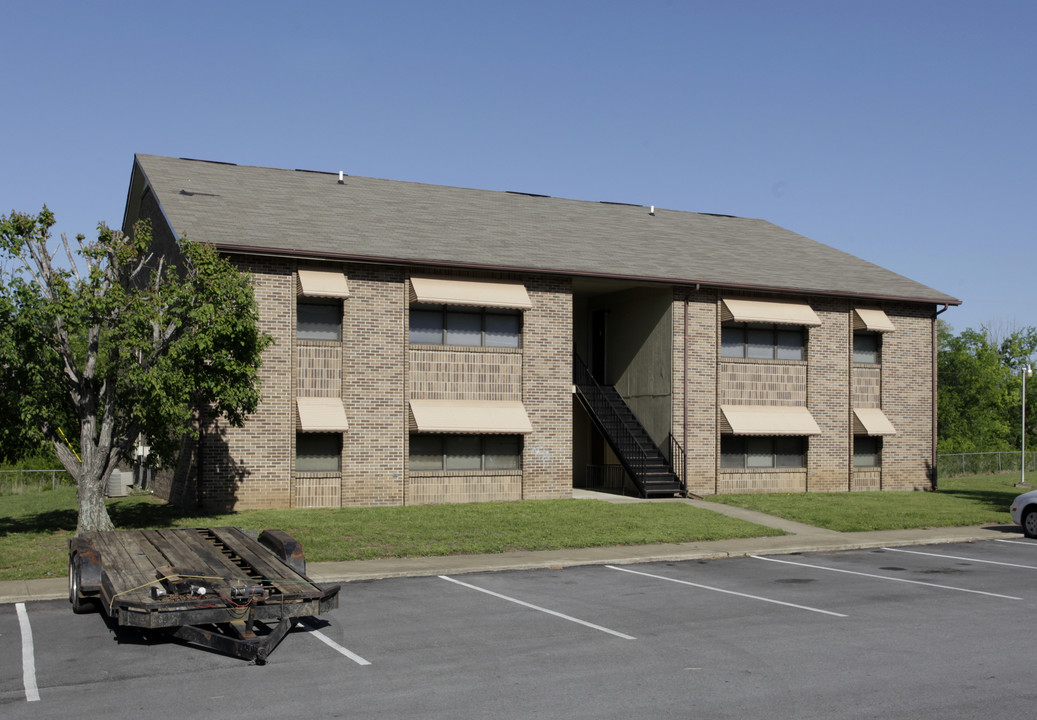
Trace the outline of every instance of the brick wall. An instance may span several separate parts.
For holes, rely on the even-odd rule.
[[[249,261],[234,260],[240,270],[250,273],[258,307],[260,328],[275,340],[263,354],[259,375],[262,400],[255,415],[240,429],[229,427],[225,423],[211,422],[202,437],[200,482],[198,492],[202,506],[214,509],[282,508],[292,506],[292,494],[290,470],[293,460],[294,429],[293,336],[296,289],[292,265],[284,261],[253,259]]]
[[[568,278],[528,277],[525,284],[534,308],[525,312],[523,338],[523,400],[534,432],[525,437],[523,455],[523,499],[546,499],[572,497],[572,377],[573,317],[571,282]]]
[[[343,301],[342,343],[295,340],[296,263],[254,259],[239,266],[252,273],[262,327],[276,342],[263,354],[261,406],[242,430],[212,424],[202,444],[202,496],[206,506],[222,508],[361,506],[532,498],[570,497],[572,410],[571,385],[572,304],[569,280],[524,278],[534,308],[525,312],[522,350],[407,349],[407,326],[409,299],[404,269],[348,264],[340,266],[349,279],[350,297]],[[533,429],[524,439],[523,472],[440,474],[420,473],[407,477],[408,397],[523,400]],[[295,397],[342,397],[350,429],[343,434],[341,473],[298,473],[294,472]]]
[[[852,369],[852,408],[881,408],[882,400],[882,366],[876,367],[855,364]]]
[[[787,493],[796,492],[804,492],[807,488],[807,471],[790,469],[750,470],[743,470],[739,471],[726,469],[718,475],[717,494],[725,494],[779,492]]]
[[[439,473],[412,473],[408,478],[408,504],[415,505],[516,500],[521,499],[523,480],[521,472],[471,473],[443,475]]]
[[[347,267],[351,296],[345,303],[343,319],[343,397],[350,428],[343,438],[343,463],[341,501],[343,506],[399,505],[405,502],[404,477],[407,431],[406,384],[406,320],[408,304],[405,276],[401,269],[357,265]]]
[[[274,338],[260,371],[262,403],[242,430],[209,423],[199,453],[168,490],[187,496],[192,470],[200,457],[202,481],[196,495],[212,508],[359,506],[570,497],[571,493],[573,405],[571,393],[572,293],[569,279],[537,276],[503,278],[523,281],[534,306],[523,315],[523,347],[519,350],[409,347],[407,342],[408,292],[405,269],[355,264],[340,265],[349,279],[351,297],[343,301],[343,339],[339,344],[295,340],[296,279],[294,262],[258,259],[237,262],[252,275],[262,329]],[[716,291],[675,288],[673,314],[673,435],[685,446],[687,484],[692,493],[928,488],[928,464],[932,451],[932,311],[905,303],[884,307],[897,331],[884,334],[881,362],[877,367],[852,363],[852,303],[841,299],[810,299],[822,325],[809,330],[806,362],[736,362],[719,357],[719,297]],[[522,473],[407,473],[409,398],[522,399],[533,429],[523,440]],[[740,472],[719,470],[718,405],[725,403],[807,405],[823,433],[808,440],[807,469],[785,470]],[[294,473],[295,397],[342,397],[350,429],[343,435],[341,473]],[[852,470],[852,407],[882,407],[898,434],[884,438],[881,469]]]
[[[411,399],[511,401],[521,401],[523,389],[523,351],[519,349],[436,347],[416,347],[410,349],[408,379]]]
[[[931,489],[930,468],[935,440],[933,436],[933,310],[904,304],[887,306],[885,310],[896,330],[882,335],[882,409],[898,433],[883,438],[882,461],[882,489],[902,490]]]
[[[785,360],[761,361],[724,359],[718,363],[718,393],[720,405],[768,405],[805,406],[807,402],[807,368],[805,362]]]
[[[522,472],[407,473],[406,504],[558,498],[571,496],[572,430],[571,362],[572,332],[572,300],[568,280],[465,273],[463,279],[519,281],[524,283],[533,307],[523,313],[522,348],[513,349],[418,346],[408,350],[408,397],[415,399],[446,399],[522,401],[533,430],[523,438]]]
[[[808,383],[807,406],[821,430],[821,435],[810,437],[808,443],[807,474],[807,490],[813,492],[849,491],[849,470],[852,453],[852,438],[850,430],[850,374],[852,342],[851,307],[847,301],[838,299],[815,299],[809,302],[821,321],[821,326],[810,328],[807,350],[808,366]]]
[[[316,341],[297,341],[296,362],[296,392],[298,397],[342,397],[342,347],[340,343],[314,342]]]
[[[930,487],[928,469],[932,451],[932,309],[923,306],[886,303],[884,308],[897,330],[883,335],[881,361],[878,365],[855,364],[852,360],[852,301],[836,298],[787,299],[794,302],[809,302],[822,324],[808,329],[807,361],[757,361],[719,358],[719,293],[678,288],[674,292],[674,406],[673,433],[684,445],[687,459],[686,478],[691,493],[830,491],[893,489],[924,489]],[[779,469],[744,471],[720,469],[718,407],[722,404],[806,405],[822,432],[809,438],[806,470]],[[883,437],[881,467],[853,469],[853,412],[854,407],[882,408],[896,429],[896,435]]]
[[[680,288],[675,291],[674,334],[674,435],[684,447],[686,459],[686,480],[689,492],[702,495],[717,493],[718,439],[718,405],[717,401],[719,324],[718,303],[715,291],[698,291]]]

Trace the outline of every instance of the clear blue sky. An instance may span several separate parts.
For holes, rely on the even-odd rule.
[[[0,57],[2,159],[0,163],[0,212],[37,210],[45,203],[58,215],[58,232],[93,234],[99,219],[120,226],[134,152],[512,191],[763,218],[881,265],[964,300],[942,316],[957,330],[989,324],[1004,330],[1037,325],[1037,231],[1033,217],[1037,181],[1037,1],[697,1],[405,2],[63,2],[8,0],[0,14],[4,28]]]

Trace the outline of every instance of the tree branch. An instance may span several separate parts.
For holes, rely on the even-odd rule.
[[[62,232],[61,237],[62,241],[69,264],[77,283],[81,282],[81,278],[79,272],[75,259],[69,245],[66,234]],[[80,246],[82,249],[82,243],[80,240]]]

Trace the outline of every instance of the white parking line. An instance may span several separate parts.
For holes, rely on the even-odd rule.
[[[1037,566],[1010,563],[986,560],[964,557],[949,555],[916,551],[907,550],[895,548],[882,548],[882,550],[888,551],[950,559],[960,560],[970,562],[989,564],[1026,569],[1033,569],[1037,570]]]
[[[1024,545],[1032,547],[1037,547],[1037,543],[1027,541],[1011,540],[997,539],[996,542],[1000,542],[1010,544],[1015,544]]]
[[[474,590],[532,609],[563,619],[622,638],[622,639],[633,640],[636,638],[589,622],[535,605],[454,579],[440,574],[440,578],[464,587]]]
[[[848,574],[879,579],[938,588],[1013,600],[1022,600],[1023,598],[987,592],[906,579],[848,570],[802,563],[761,556],[749,556],[755,559],[797,566]]]
[[[362,657],[349,650],[316,629],[308,625],[305,620],[300,624],[305,631],[311,634],[324,643],[341,654],[357,663],[358,665],[365,666],[372,664]]]
[[[847,615],[825,610],[747,594],[715,587],[643,572],[617,566],[607,565],[608,568],[624,572],[667,581],[693,587],[736,596],[780,605],[843,618],[848,617]]]
[[[20,626],[22,646],[23,683],[26,701],[31,702],[40,700],[36,677],[32,631],[24,603],[16,603],[16,611]]]

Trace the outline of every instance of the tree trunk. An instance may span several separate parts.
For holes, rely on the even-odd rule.
[[[78,522],[76,532],[77,537],[88,531],[114,529],[114,525],[109,516],[106,505],[106,479],[102,477],[89,477],[85,475],[77,479],[78,515]]]
[[[76,531],[77,537],[89,531],[114,529],[114,525],[108,513],[106,505],[107,476],[104,463],[97,469],[91,464],[82,462],[71,450],[62,443],[55,441],[53,445],[59,460],[75,481],[77,488],[78,521]]]

